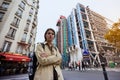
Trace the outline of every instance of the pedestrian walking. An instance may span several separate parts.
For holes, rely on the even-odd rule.
[[[80,61],[78,61],[78,65],[79,71],[81,70],[80,63]]]
[[[83,60],[82,61],[82,71],[85,71],[85,64]]]
[[[71,62],[69,62],[69,69],[72,70],[73,68],[73,66]]]

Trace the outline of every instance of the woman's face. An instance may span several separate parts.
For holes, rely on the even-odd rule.
[[[46,41],[51,42],[53,41],[55,35],[53,31],[52,30],[48,30],[46,34]]]

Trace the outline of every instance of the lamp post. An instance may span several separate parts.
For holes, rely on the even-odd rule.
[[[103,61],[101,64],[103,71],[104,79],[107,80],[108,80],[107,71],[106,73],[105,64]]]

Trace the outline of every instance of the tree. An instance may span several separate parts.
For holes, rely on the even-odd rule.
[[[109,30],[108,31],[104,36],[105,39],[112,44],[114,45],[112,46],[114,46],[119,49],[120,49],[120,19],[119,21],[113,24],[111,29]]]

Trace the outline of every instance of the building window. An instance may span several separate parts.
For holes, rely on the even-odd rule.
[[[32,16],[33,15],[29,15],[28,19],[26,20],[29,22],[31,22]]]
[[[83,12],[85,12],[85,8],[82,6],[80,6],[80,10]]]
[[[85,28],[89,28],[88,22],[84,21],[83,22]]]
[[[2,12],[0,12],[0,20],[1,22],[4,15],[4,13]]]
[[[12,28],[10,28],[8,33],[7,36],[8,37],[14,39],[16,33],[16,29]]]
[[[9,5],[9,3],[3,2],[1,6],[3,10],[4,9],[7,10]]]
[[[31,44],[32,42],[32,36],[30,36],[28,43]]]
[[[12,43],[8,41],[5,41],[3,47],[2,51],[4,52],[8,52],[10,49]]]
[[[31,8],[29,14],[33,14],[34,11],[33,8]]]
[[[18,45],[17,50],[16,48],[16,53],[23,53],[23,49],[22,46]]]
[[[20,9],[19,8],[15,14],[21,18],[22,16],[23,11]]]
[[[12,23],[13,26],[18,27],[20,22],[20,20],[16,17],[15,17]]]
[[[25,3],[22,1],[19,6],[23,9],[25,9]]]
[[[27,33],[24,33],[21,41],[25,42],[27,37]]]
[[[86,20],[87,20],[86,14],[82,14],[82,18]]]
[[[31,33],[32,35],[35,31],[35,29],[33,25],[31,29]]]
[[[35,5],[35,1],[33,1],[32,6],[35,7],[36,3]]]
[[[28,31],[29,29],[29,23],[27,23],[25,27],[24,31]]]

